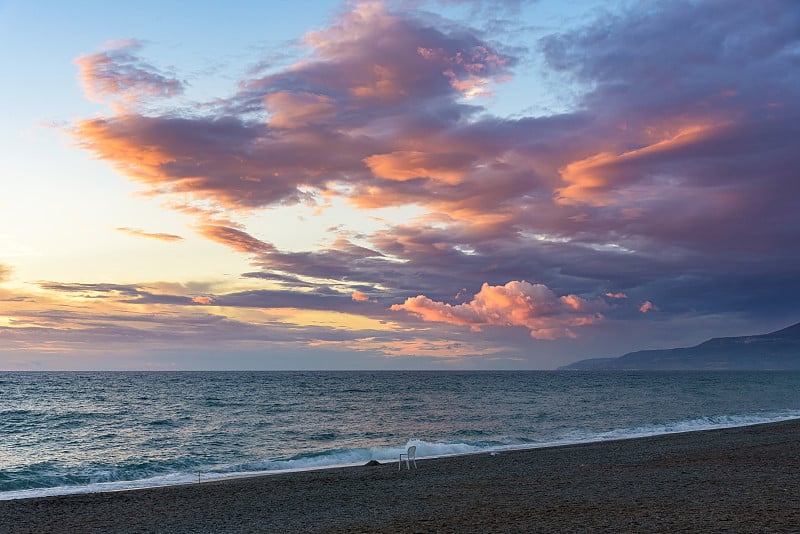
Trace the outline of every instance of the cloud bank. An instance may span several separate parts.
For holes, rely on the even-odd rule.
[[[88,97],[117,103],[110,113],[77,121],[71,132],[78,144],[153,195],[168,198],[177,209],[196,214],[198,234],[249,256],[256,271],[246,277],[278,285],[285,301],[299,308],[310,305],[309,291],[331,296],[332,311],[360,305],[360,313],[375,318],[471,327],[473,338],[494,328],[523,327],[537,340],[579,336],[583,325],[629,320],[732,316],[797,313],[800,217],[795,144],[800,135],[800,6],[789,0],[722,2],[640,2],[563,31],[546,34],[524,50],[504,43],[505,34],[491,35],[423,12],[396,11],[378,2],[355,3],[324,28],[304,35],[305,57],[295,63],[241,79],[231,94],[188,110],[163,103],[166,97],[180,95],[185,84],[141,59],[142,45],[131,41],[76,60]],[[233,223],[238,215],[299,204],[324,207],[335,198],[366,217],[390,207],[414,207],[421,215],[356,236],[333,228],[330,243],[310,250],[280,250],[266,230]],[[533,57],[577,92],[573,109],[555,115],[503,117],[490,113],[491,93]],[[476,295],[469,303],[446,303],[462,287]]]

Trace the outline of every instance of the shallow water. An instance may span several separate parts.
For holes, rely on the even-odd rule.
[[[800,373],[762,373],[450,372],[169,372],[77,373],[0,373],[0,499],[171,484],[247,473],[355,464],[396,459],[409,444],[417,444],[420,457],[601,440],[742,425],[800,417]]]

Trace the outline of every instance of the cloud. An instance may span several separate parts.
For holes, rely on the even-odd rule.
[[[209,200],[222,207],[248,208],[280,202],[298,202],[302,196],[297,187],[310,172],[299,159],[303,150],[316,150],[312,143],[299,142],[285,147],[272,143],[262,144],[261,136],[268,134],[262,126],[247,123],[236,117],[228,116],[216,118],[155,117],[127,113],[110,117],[84,120],[76,123],[73,133],[80,146],[94,152],[98,158],[109,161],[117,170],[148,187],[150,194],[176,194]]]
[[[115,230],[135,236],[158,240],[171,242],[174,241],[178,241],[183,239],[182,237],[177,235],[164,233],[156,233],[146,232],[135,228],[119,227]]]
[[[676,152],[697,143],[714,135],[714,130],[725,126],[717,125],[696,124],[682,127],[675,133],[669,133],[667,137],[651,141],[646,146],[617,155],[605,152],[593,155],[581,160],[569,163],[560,170],[561,178],[570,185],[556,190],[559,202],[569,204],[587,203],[596,206],[603,206],[615,203],[611,196],[611,191],[625,187],[626,181],[634,182],[642,177],[641,166],[657,164],[659,160],[667,160],[681,157]]]
[[[11,267],[7,265],[0,263],[0,283],[8,281],[11,277],[13,271]]]
[[[558,296],[551,290],[542,284],[533,284],[523,281],[513,281],[501,286],[492,286],[485,282],[471,302],[455,305],[434,301],[422,295],[408,299],[402,304],[395,304],[390,308],[395,311],[404,310],[413,313],[426,321],[441,322],[458,325],[468,325],[479,331],[482,326],[492,325],[513,326],[523,326],[529,329],[532,337],[539,339],[552,339],[575,336],[570,328],[595,323],[601,320],[603,316],[598,312],[605,307],[600,301],[589,301],[575,295]]]
[[[106,283],[73,283],[41,282],[40,287],[48,291],[70,293],[79,293],[86,297],[98,297],[102,298],[109,295],[140,296],[143,292],[138,286]]]
[[[342,71],[340,77],[325,79],[328,89],[342,89],[362,105],[371,106],[377,101],[414,100],[453,93],[468,94],[475,85],[485,84],[503,77],[514,59],[498,53],[489,45],[468,34],[444,33],[434,28],[430,22],[397,13],[389,13],[381,2],[364,2],[356,5],[352,11],[344,14],[331,27],[306,34],[305,41],[325,63],[310,63],[297,69],[289,75],[294,83],[299,79],[320,80],[319,75],[328,73],[331,66],[338,63]],[[280,76],[273,81],[286,80],[286,76]]]
[[[387,154],[375,154],[364,159],[364,163],[369,167],[374,176],[389,180],[404,181],[421,178],[437,180],[450,185],[456,185],[463,181],[466,175],[466,171],[471,161],[477,159],[470,155],[463,153],[435,154],[418,151],[397,151]]]
[[[737,240],[737,210],[762,209],[746,198],[751,187],[775,191],[789,187],[788,156],[783,140],[795,129],[791,124],[799,109],[788,102],[796,92],[796,76],[780,74],[792,62],[800,16],[794,3],[777,0],[756,6],[751,3],[673,3],[625,11],[569,33],[551,36],[541,41],[549,66],[565,73],[589,89],[581,101],[596,123],[592,129],[604,138],[593,151],[589,148],[579,159],[572,158],[559,170],[566,185],[555,190],[562,203],[639,209],[640,219],[651,218],[653,225],[637,225],[652,237],[667,240],[662,229],[670,225],[655,225],[672,210],[674,219],[691,220],[691,226],[730,230],[726,237]],[[669,238],[697,236],[708,243],[709,235],[699,236],[682,228]],[[769,111],[776,104],[782,109],[779,115]],[[765,225],[759,232],[771,233]]]
[[[266,280],[279,285],[286,286],[297,289],[319,287],[316,284],[302,280],[302,279],[296,276],[272,272],[258,271],[254,272],[243,273],[241,276],[245,278]]]
[[[417,49],[418,54],[427,60],[440,64],[443,68],[443,73],[449,80],[452,87],[468,98],[479,96],[487,96],[491,94],[485,89],[490,82],[492,73],[502,72],[510,62],[509,58],[501,56],[484,45],[475,45],[470,49],[450,54],[447,50],[421,47]],[[502,77],[497,79],[502,82]]]
[[[1,315],[0,333],[6,348],[40,354],[109,353],[106,351],[148,351],[157,349],[226,347],[231,349],[268,346],[277,350],[311,347],[315,342],[344,343],[364,336],[371,337],[382,335],[389,345],[396,325],[388,320],[377,320],[358,314],[358,310],[371,309],[371,303],[353,301],[349,295],[343,293],[326,295],[281,291],[255,291],[197,294],[204,284],[154,284],[150,287],[143,285],[68,283],[45,282],[41,284],[36,299],[18,295],[9,299],[1,298],[6,304]]]
[[[370,298],[365,294],[359,291],[354,291],[351,296],[351,297],[353,301],[362,302],[369,302]]]
[[[441,133],[437,129],[453,127],[480,109],[460,103],[460,98],[507,76],[515,61],[469,33],[454,30],[447,34],[420,18],[389,12],[379,3],[362,3],[342,15],[328,28],[307,34],[304,40],[310,57],[278,73],[241,81],[239,93],[210,108],[209,114],[162,113],[138,114],[127,110],[112,116],[77,121],[72,132],[80,145],[147,187],[149,193],[190,195],[232,210],[297,203],[320,195],[339,196],[343,187],[350,187],[358,196],[361,186],[372,183],[376,177],[405,183],[416,174],[447,186],[460,182],[476,159],[472,154],[474,146],[445,138],[433,145],[453,144],[453,149],[421,150],[418,144]],[[125,69],[108,69],[108,85],[126,87],[131,83]],[[406,203],[421,199],[430,193],[415,186],[414,200],[396,196]],[[118,53],[130,60],[129,47]]]
[[[241,252],[252,254],[268,253],[274,249],[271,245],[262,241],[239,229],[218,225],[204,225],[199,228],[201,235],[230,247]]]
[[[329,122],[335,117],[337,110],[334,100],[330,97],[323,95],[301,92],[280,91],[264,95],[264,103],[267,110],[271,112],[270,126],[276,128],[302,128]]]
[[[639,311],[644,314],[654,311],[659,311],[659,308],[654,304],[650,301],[646,301],[640,306]]]
[[[800,85],[796,68],[800,29],[800,10],[793,1],[635,3],[542,38],[534,51],[550,79],[563,78],[575,107],[552,115],[493,117],[484,97],[530,58],[497,40],[505,35],[478,32],[424,12],[393,10],[379,3],[355,3],[328,25],[303,37],[304,57],[290,66],[248,74],[232,91],[187,113],[161,97],[179,94],[178,77],[162,74],[140,59],[138,45],[123,46],[83,61],[82,73],[105,99],[135,97],[162,106],[145,113],[131,107],[75,122],[72,134],[79,145],[143,187],[146,194],[164,196],[196,219],[199,234],[250,257],[254,272],[246,273],[245,280],[291,290],[281,295],[244,292],[227,300],[302,306],[358,307],[377,318],[380,305],[352,299],[379,290],[381,299],[428,321],[479,328],[504,324],[528,328],[537,337],[561,337],[578,331],[579,322],[638,315],[634,302],[658,302],[666,313],[735,314],[796,310],[798,287],[793,267],[800,264],[800,213],[794,140],[800,138]],[[310,250],[280,250],[268,229],[236,223],[236,217],[264,208],[335,203],[351,207],[354,216],[379,216],[384,208],[411,206],[418,215],[363,233],[334,228],[323,244]],[[513,302],[506,280],[538,280],[517,297],[530,296],[531,308],[499,305],[501,295]],[[461,288],[482,286],[478,299],[455,306],[444,303]],[[569,300],[574,295],[602,295],[616,301],[605,309],[593,300]],[[748,286],[747,294],[730,290]]]
[[[75,62],[79,69],[79,76],[87,95],[90,99],[100,101],[108,99],[122,102],[129,105],[135,104],[143,99],[158,97],[172,97],[183,93],[185,84],[179,80],[160,73],[156,68],[141,60],[137,54],[142,47],[141,43],[135,40],[123,40],[109,43],[104,51],[80,56]]]

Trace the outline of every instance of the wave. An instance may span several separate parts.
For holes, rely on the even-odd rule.
[[[131,463],[125,466],[84,468],[81,476],[60,473],[51,464],[41,465],[42,469],[31,469],[18,480],[24,479],[29,487],[0,491],[0,500],[8,500],[82,493],[106,492],[195,483],[214,480],[364,465],[373,460],[383,463],[397,462],[400,454],[412,445],[417,447],[417,458],[422,459],[528,449],[635,438],[676,433],[748,426],[758,424],[800,419],[800,410],[787,410],[773,413],[710,416],[601,432],[574,429],[536,441],[528,438],[510,437],[482,441],[478,440],[428,441],[421,439],[410,439],[404,445],[323,450],[263,460],[232,464],[194,465],[186,459],[152,463],[147,465]],[[7,489],[12,481],[5,479]]]
[[[599,434],[593,441],[598,441],[641,437],[707,430],[742,427],[760,424],[800,419],[800,410],[786,410],[767,414],[721,415],[700,417],[672,422],[626,429],[621,429]]]

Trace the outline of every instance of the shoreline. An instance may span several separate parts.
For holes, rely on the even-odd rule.
[[[173,473],[174,477],[185,479],[168,482],[147,484],[148,479],[96,483],[92,485],[82,486],[65,486],[54,488],[44,488],[12,491],[7,493],[21,493],[30,492],[35,494],[9,498],[0,493],[0,502],[91,494],[124,492],[192,485],[198,483],[222,482],[243,479],[336,469],[346,469],[364,466],[364,462],[278,469],[272,470],[221,473],[209,472]],[[530,451],[553,448],[649,438],[679,434],[739,428],[792,421],[800,421],[800,417],[786,417],[763,421],[743,423],[685,430],[673,430],[652,434],[648,433],[628,435],[624,434],[608,437],[590,438],[541,443],[500,446],[466,452],[459,452],[428,456],[417,456],[417,460],[434,460],[475,455]],[[382,464],[392,463],[392,459],[377,459]]]
[[[209,480],[199,483],[0,501],[0,532],[118,532],[122,531],[215,532],[417,532],[452,531],[509,532],[583,530],[673,531],[678,529],[743,531],[762,530],[790,530],[800,523],[800,419],[746,426],[504,451],[494,456],[487,452],[418,460],[419,469],[398,471],[396,461],[377,466],[344,467]]]

